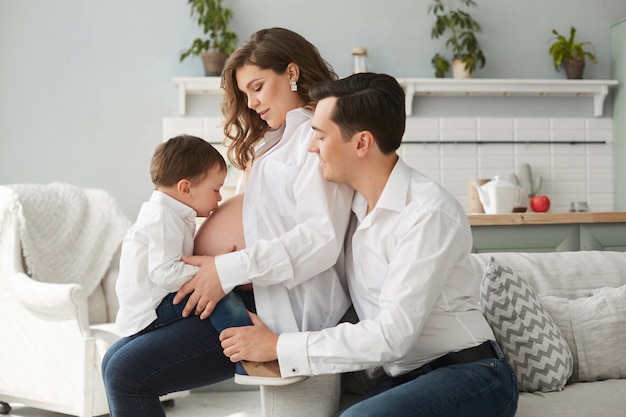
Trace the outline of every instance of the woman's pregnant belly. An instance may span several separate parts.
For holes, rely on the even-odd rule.
[[[243,230],[242,215],[243,194],[239,194],[221,203],[218,209],[213,212],[202,224],[198,230],[195,239],[194,254],[199,255],[207,255],[214,256],[232,251],[231,247],[234,245],[234,250],[239,250],[245,248],[245,243]]]

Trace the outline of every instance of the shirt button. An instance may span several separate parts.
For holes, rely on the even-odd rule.
[[[298,372],[298,369],[296,368],[292,368],[292,373],[294,373],[294,374]]]

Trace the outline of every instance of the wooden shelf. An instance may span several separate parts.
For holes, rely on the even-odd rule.
[[[405,108],[407,116],[412,116],[413,101],[415,96],[477,96],[507,97],[514,96],[559,97],[591,97],[593,100],[594,116],[598,117],[603,115],[603,106],[610,87],[618,85],[618,80],[557,80],[513,79],[461,79],[439,78],[397,78],[406,93],[406,99]],[[221,94],[220,77],[175,77],[172,82],[179,87],[179,113],[183,116],[186,112],[186,95],[191,94]]]
[[[599,223],[626,223],[626,212],[573,212],[551,213],[541,213],[530,212],[526,213],[498,214],[468,214],[468,218],[471,226],[489,226],[512,225],[549,224]]]

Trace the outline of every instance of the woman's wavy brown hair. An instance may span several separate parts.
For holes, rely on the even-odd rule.
[[[237,69],[245,65],[255,65],[262,69],[270,69],[277,74],[283,74],[290,63],[294,63],[299,67],[298,92],[306,107],[312,110],[315,106],[309,96],[309,90],[315,83],[338,78],[331,66],[322,58],[317,48],[300,35],[285,28],[269,28],[257,31],[229,57],[222,74],[222,86],[225,93],[221,108],[225,119],[224,123],[225,143],[228,147],[228,159],[237,169],[245,169],[254,157],[254,148],[270,128],[258,115],[255,111],[248,108],[245,95],[237,88],[236,75]]]

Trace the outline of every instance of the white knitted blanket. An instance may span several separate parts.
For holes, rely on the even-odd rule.
[[[117,250],[121,243],[130,223],[111,195],[104,190],[80,188],[73,185],[62,183],[51,183],[46,185],[30,184],[18,184],[5,186],[13,192],[2,194],[11,196],[13,200],[8,206],[13,208],[13,215],[17,216],[17,226],[25,263],[26,271],[33,279],[46,282],[65,283],[76,283],[82,286],[86,294],[90,295],[100,282],[108,269]]]

